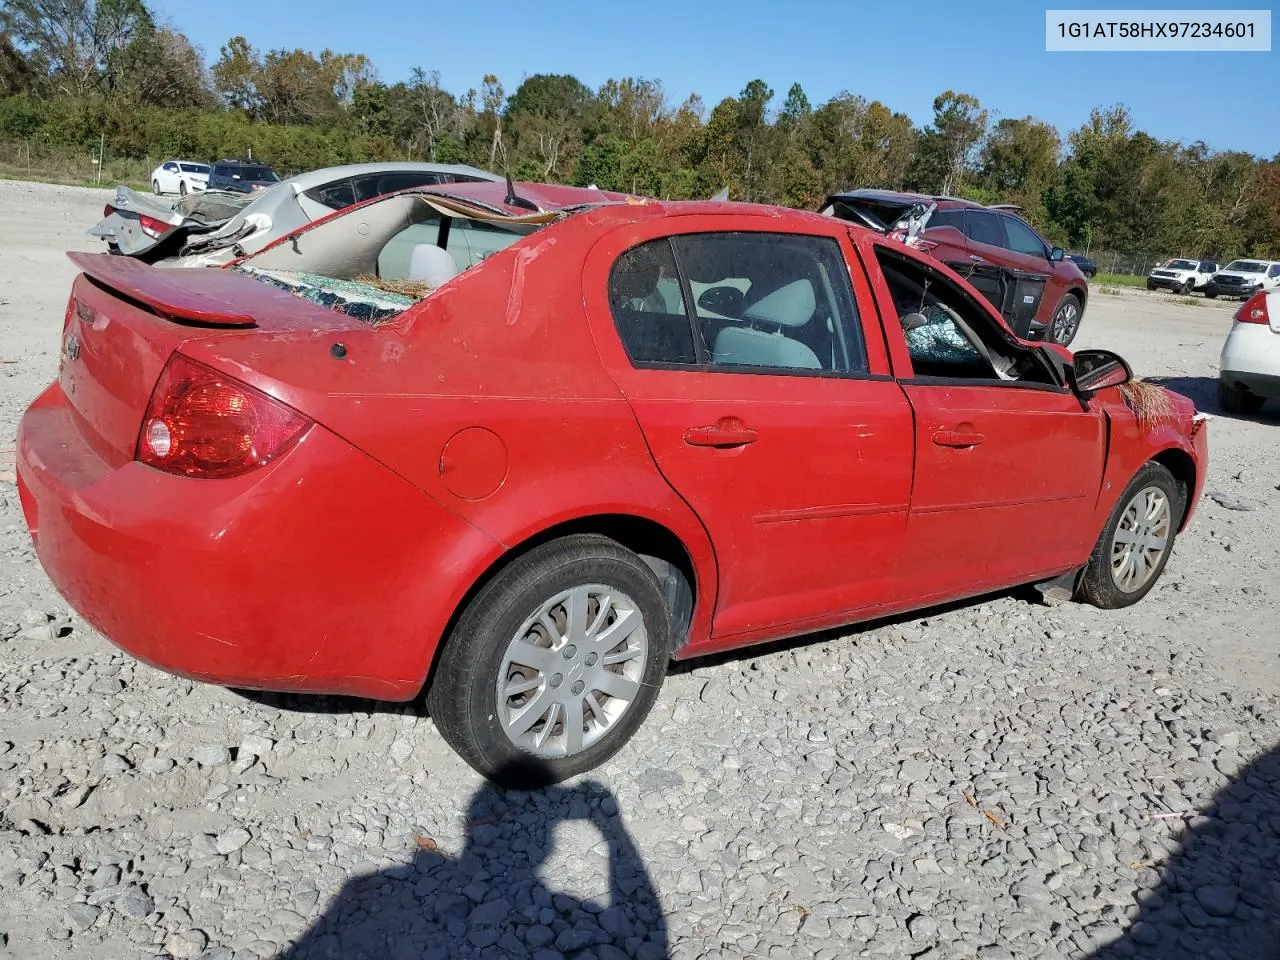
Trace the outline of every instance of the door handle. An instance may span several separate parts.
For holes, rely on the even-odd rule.
[[[756,442],[758,433],[735,418],[726,418],[719,421],[714,425],[690,428],[683,433],[684,442],[690,445],[723,448],[740,447]]]
[[[984,262],[984,258],[978,255],[970,254],[969,259],[976,262]]]
[[[944,430],[936,430],[932,436],[932,440],[935,445],[947,447],[962,448],[970,448],[983,442],[985,438],[983,434],[970,431]]]

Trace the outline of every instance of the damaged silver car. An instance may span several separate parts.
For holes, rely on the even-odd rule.
[[[354,204],[408,188],[434,184],[501,181],[502,177],[471,166],[412,162],[385,162],[332,167],[296,175],[255,195],[213,191],[187,196],[174,203],[120,185],[112,202],[104,208],[104,218],[87,233],[105,240],[110,253],[132,257],[157,266],[216,266],[257,251],[297,229]]]

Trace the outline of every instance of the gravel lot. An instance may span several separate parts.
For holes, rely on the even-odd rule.
[[[0,955],[20,958],[515,957],[627,958],[1064,957],[1258,958],[1280,955],[1280,653],[1278,405],[1258,419],[1214,419],[1208,493],[1157,589],[1138,607],[1107,614],[1082,605],[1040,606],[1021,592],[677,669],[636,740],[595,776],[536,795],[492,791],[453,756],[416,708],[323,698],[251,697],[170,677],[125,658],[67,609],[36,563],[20,514],[10,460],[0,453]],[[10,451],[21,410],[53,376],[71,268],[62,251],[96,247],[82,232],[99,217],[106,192],[0,181],[0,451]],[[1212,413],[1216,360],[1232,306],[1137,292],[1094,294],[1078,344],[1117,348],[1142,375],[1165,378]]]

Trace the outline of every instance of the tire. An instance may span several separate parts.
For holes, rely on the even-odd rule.
[[[1180,288],[1180,293],[1184,295],[1189,295],[1194,288],[1194,280],[1189,279],[1184,281]]]
[[[1218,382],[1217,399],[1219,406],[1225,413],[1250,415],[1257,414],[1265,404],[1265,398],[1255,395],[1242,386],[1225,380],[1220,377]]]
[[[1056,307],[1052,318],[1045,331],[1045,339],[1063,346],[1069,345],[1078,332],[1082,316],[1082,310],[1079,298],[1074,294],[1068,293],[1061,299]]]
[[[187,185],[185,181],[181,181],[179,187],[179,192],[181,197],[186,197],[188,193]]]
[[[155,195],[163,195],[157,178],[152,183],[153,191]]]
[[[1205,293],[1205,297],[1208,299],[1216,299],[1218,295],[1216,291],[1206,290]]]
[[[1122,493],[1097,542],[1086,566],[1079,590],[1081,597],[1100,609],[1116,609],[1132,605],[1145,597],[1159,579],[1172,552],[1176,534],[1185,510],[1184,496],[1170,471],[1161,464],[1149,461],[1136,474]],[[1162,535],[1163,543],[1157,552],[1154,544]],[[1127,563],[1124,558],[1126,545],[1129,557]],[[1147,518],[1158,513],[1153,521]]]
[[[1149,291],[1156,291],[1156,285],[1151,282],[1147,282],[1146,286]]]
[[[618,751],[641,725],[657,697],[670,660],[671,617],[657,577],[639,556],[604,536],[574,535],[539,546],[510,564],[483,587],[467,605],[444,644],[427,694],[427,707],[442,737],[473,769],[500,785],[527,789],[558,782],[598,766]],[[614,617],[625,611],[640,620],[610,646],[591,647],[588,641],[605,601]],[[573,739],[565,710],[581,710],[582,731]],[[569,623],[573,601],[577,619],[586,625],[575,644]],[[499,678],[517,690],[506,696],[499,695]],[[592,683],[607,683],[616,693],[611,695]],[[632,654],[607,666],[604,660]]]

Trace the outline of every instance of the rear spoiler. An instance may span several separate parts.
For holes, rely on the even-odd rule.
[[[218,268],[156,268],[131,257],[69,252],[68,257],[87,277],[166,318],[223,327],[253,327],[256,323],[254,315],[244,311],[242,304],[265,296],[264,285],[253,278]]]

